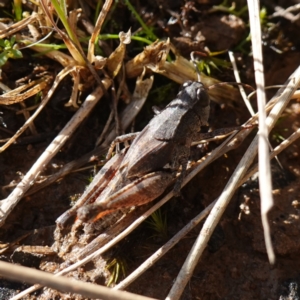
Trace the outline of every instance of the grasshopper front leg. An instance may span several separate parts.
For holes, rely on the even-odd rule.
[[[250,129],[256,126],[256,124],[253,125],[244,125],[231,127],[216,129],[210,132],[205,133],[201,133],[201,132],[194,136],[192,144],[193,145],[191,146],[196,145],[202,142],[206,142],[218,140],[222,139],[228,136],[236,131],[244,130],[246,129]]]
[[[107,153],[106,158],[108,160],[112,157],[113,149],[121,143],[130,141],[135,139],[140,133],[141,132],[134,132],[136,133],[131,133],[122,135],[116,138],[111,144],[109,148]],[[119,152],[118,150],[117,152]]]
[[[160,171],[156,172],[153,172],[135,180],[119,190],[115,193],[103,200],[97,203],[92,204],[82,207],[77,211],[77,215],[80,220],[85,221],[89,221],[93,220],[98,219],[111,212],[120,209],[135,206],[139,206],[150,202],[154,200],[161,195],[174,180],[174,173],[165,171]]]

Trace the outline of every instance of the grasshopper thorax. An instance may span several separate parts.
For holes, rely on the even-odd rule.
[[[210,106],[210,99],[205,87],[202,82],[194,81],[188,81],[183,84],[181,89],[176,98],[181,100],[183,105],[192,110],[198,115],[201,120],[202,125],[207,125],[208,120],[209,116]]]

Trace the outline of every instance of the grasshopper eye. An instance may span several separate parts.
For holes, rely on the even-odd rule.
[[[196,92],[197,96],[197,98],[200,98],[201,93],[201,89],[199,87]]]
[[[190,85],[190,81],[188,81],[184,83],[183,82],[182,87],[184,87],[184,88]]]
[[[189,80],[189,81],[184,82],[180,87],[179,92],[179,94],[178,95],[184,91],[186,91],[187,88],[192,85],[193,82]]]
[[[182,87],[187,88],[185,87],[193,86],[195,82],[196,81],[189,80],[185,82],[182,84]]]

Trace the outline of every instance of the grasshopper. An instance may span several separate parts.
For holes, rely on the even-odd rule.
[[[133,206],[138,206],[152,201],[161,195],[174,179],[177,171],[181,168],[181,172],[175,184],[174,190],[177,195],[181,188],[182,179],[184,178],[190,153],[191,142],[203,139],[203,133],[200,133],[201,126],[208,125],[209,109],[209,97],[203,84],[199,82],[188,81],[182,85],[181,89],[176,98],[161,112],[153,118],[143,131],[139,133],[128,150],[121,163],[115,178],[106,190],[94,204],[86,205],[79,209],[77,214],[80,220],[86,221],[94,219],[100,210],[101,216],[116,209]]]
[[[77,212],[79,219],[86,221],[92,219],[102,210],[101,216],[119,208],[140,205],[151,201],[160,196],[173,180],[180,166],[181,170],[180,176],[174,188],[177,193],[180,189],[182,180],[184,177],[189,156],[191,143],[198,139],[202,139],[200,132],[201,126],[208,125],[209,109],[209,97],[203,84],[199,82],[189,81],[183,84],[177,96],[164,110],[157,114],[143,130],[139,133],[126,153],[121,153],[107,162],[96,177],[86,193],[81,198],[74,207],[65,213],[57,220],[57,224],[63,228],[70,216]],[[113,146],[120,140],[114,141]],[[167,168],[168,163],[172,166]]]
[[[58,249],[65,248],[60,252],[68,253],[67,249],[78,243],[77,232],[84,225],[85,239],[89,239],[89,235],[93,232],[93,228],[101,226],[101,230],[106,229],[97,219],[105,220],[113,215],[112,212],[125,208],[142,205],[152,201],[160,196],[172,183],[176,181],[174,190],[177,194],[180,190],[182,181],[185,175],[190,152],[191,142],[203,139],[203,134],[200,133],[201,126],[208,125],[209,109],[209,97],[203,84],[199,82],[189,81],[183,84],[176,98],[163,110],[152,119],[140,134],[139,132],[129,148],[119,153],[107,162],[96,176],[88,189],[77,202],[74,206],[56,220],[58,226],[55,239],[58,243]],[[67,233],[68,238],[62,237],[61,230],[66,229],[71,222],[72,225],[71,233]],[[114,146],[121,139],[117,139],[113,144],[109,152],[111,152]],[[74,223],[72,218],[77,214],[77,221]],[[176,175],[181,167],[180,176],[176,179]],[[61,248],[59,244],[65,244]]]

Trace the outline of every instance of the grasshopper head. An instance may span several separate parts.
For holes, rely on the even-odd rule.
[[[207,125],[208,120],[209,116],[210,104],[210,99],[205,87],[204,87],[203,83],[195,81],[186,81],[182,86],[180,93],[178,94],[178,98],[179,98],[188,105],[190,109],[191,109],[198,115],[201,120],[202,125]]]

